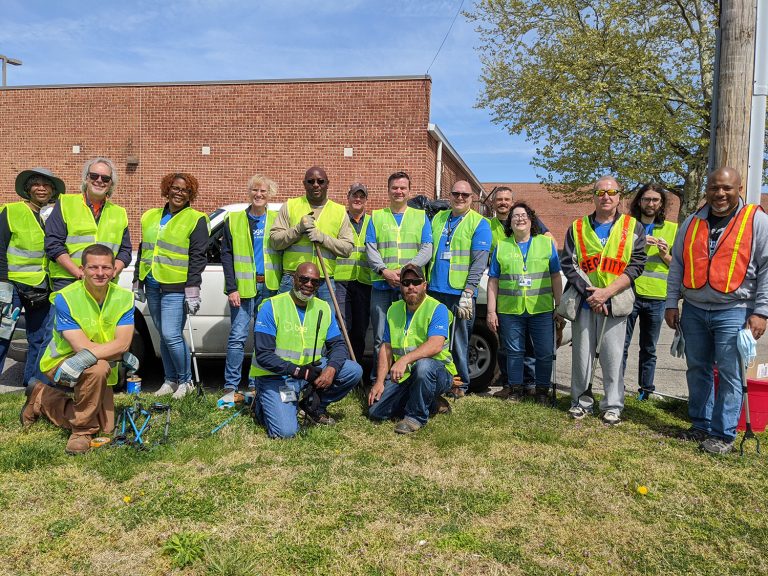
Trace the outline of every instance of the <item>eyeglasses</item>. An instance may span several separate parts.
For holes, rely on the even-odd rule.
[[[171,186],[169,190],[173,193],[181,193],[188,194],[192,191],[190,189],[178,187],[179,186]]]
[[[306,179],[305,182],[306,183],[310,185],[314,185],[316,184],[319,186],[325,185],[326,181],[325,179],[318,178],[316,179]]]
[[[313,278],[306,276],[302,275],[298,277],[298,282],[301,284],[306,284],[310,283],[313,287],[317,288],[321,285],[322,281],[320,278]]]
[[[620,190],[614,189],[609,189],[605,190],[596,190],[594,191],[594,195],[598,197],[602,197],[607,194],[608,196],[612,197],[618,194]]]
[[[451,193],[454,198],[457,199],[461,198],[466,200],[472,196],[472,193],[465,193],[453,191]]]
[[[108,175],[104,175],[93,172],[88,172],[88,178],[93,182],[97,182],[100,178],[103,183],[108,184],[112,181],[112,176]]]
[[[511,216],[512,220],[523,221],[529,220],[528,219],[528,215],[526,214],[514,214]]]
[[[642,197],[640,201],[642,203],[659,203],[661,202],[661,198],[646,197]]]
[[[400,282],[401,286],[405,287],[418,286],[422,285],[424,282],[424,280],[420,278],[414,278],[410,279],[402,279]]]

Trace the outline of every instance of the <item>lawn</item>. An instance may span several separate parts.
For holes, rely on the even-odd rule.
[[[330,410],[340,419],[336,427],[308,429],[291,441],[272,441],[246,417],[239,417],[214,437],[209,432],[229,414],[215,410],[215,395],[173,402],[170,442],[142,452],[129,447],[101,448],[81,457],[67,457],[63,451],[67,434],[41,421],[24,434],[18,424],[21,395],[0,395],[0,574],[198,575],[361,574],[564,574],[768,574],[768,464],[768,437],[763,456],[754,455],[754,442],[747,456],[712,457],[699,452],[695,445],[670,438],[670,432],[685,425],[685,404],[628,400],[624,424],[610,429],[594,418],[578,423],[566,419],[564,398],[557,410],[526,403],[517,405],[475,395],[455,402],[452,415],[436,417],[426,428],[408,437],[393,434],[393,424],[374,425],[363,418],[359,399],[350,397]],[[148,436],[156,441],[162,435],[159,425]],[[127,406],[132,400],[119,394],[117,403]]]

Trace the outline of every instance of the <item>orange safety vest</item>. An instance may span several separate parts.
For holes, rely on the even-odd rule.
[[[709,226],[706,219],[694,217],[687,228],[683,248],[683,285],[690,289],[700,289],[708,283],[716,291],[727,294],[737,289],[743,282],[751,259],[753,239],[753,222],[756,211],[763,208],[752,204],[745,204],[731,220],[719,239],[711,259],[709,255]]]

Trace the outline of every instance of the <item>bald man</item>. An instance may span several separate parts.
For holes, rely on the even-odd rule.
[[[665,319],[670,328],[680,328],[685,339],[686,375],[689,393],[688,409],[692,427],[680,435],[685,439],[699,442],[700,449],[713,454],[724,454],[732,450],[742,403],[742,385],[739,354],[737,348],[738,332],[746,326],[756,341],[765,333],[768,311],[768,217],[759,206],[745,204],[741,198],[742,184],[739,172],[729,167],[722,167],[709,174],[706,189],[706,204],[681,225],[677,241],[673,246],[667,293]],[[719,376],[719,390],[715,399],[713,379],[713,364],[717,364]],[[682,297],[682,317],[678,309],[678,301]]]

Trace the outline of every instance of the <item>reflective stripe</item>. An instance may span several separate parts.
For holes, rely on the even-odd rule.
[[[233,262],[250,263],[251,259],[247,256],[234,255],[233,260],[235,261]]]
[[[167,242],[162,240],[158,240],[156,244],[158,248],[166,250],[170,252],[186,256],[188,255],[188,248],[183,247],[173,244]],[[182,265],[186,266],[186,262]]]
[[[357,260],[346,258],[342,258],[344,259],[337,259],[337,265],[341,266],[342,265],[353,265],[357,262],[359,262]]]
[[[539,288],[535,288],[526,290],[525,294],[528,296],[536,296],[541,295],[552,294],[552,290],[551,287],[543,287]],[[522,296],[524,292],[522,290],[506,289],[499,289],[497,294],[508,296]]]
[[[300,360],[302,355],[301,353],[292,350],[280,348],[276,348],[274,351],[275,354],[282,358],[286,360]]]
[[[453,257],[460,256],[471,256],[471,251],[469,250],[451,250],[451,254]]]
[[[307,246],[305,245],[300,245],[294,244],[285,250],[285,252],[308,253],[313,253],[314,249],[312,245]]]
[[[31,258],[43,258],[45,255],[45,251],[25,250],[11,246],[6,249],[8,254],[22,257]]]
[[[399,246],[400,249],[414,249],[418,250],[420,245],[419,243],[400,243]]]
[[[95,243],[96,239],[95,235],[85,235],[81,236],[67,236],[65,240],[66,244],[90,243]]]
[[[469,271],[470,267],[469,265],[460,265],[456,264],[458,265],[453,265],[452,264],[451,269],[457,271]]]
[[[165,265],[176,266],[182,267],[186,268],[187,264],[187,260],[183,259],[173,259],[165,256],[159,255],[155,255],[154,262]]]
[[[399,246],[398,242],[396,241],[387,241],[385,242],[377,242],[376,245],[379,250],[387,248],[395,248]]]
[[[236,279],[247,280],[253,280],[255,276],[255,275],[250,273],[244,272],[235,272],[235,277]]]
[[[11,272],[17,272],[24,273],[28,272],[32,273],[40,271],[41,267],[39,264],[25,265],[13,265],[9,264],[7,269]]]
[[[662,258],[658,255],[654,255],[652,256],[648,256],[646,261],[646,265],[647,264],[651,263],[666,264]]]
[[[643,277],[650,278],[654,278],[662,280],[667,280],[668,276],[668,273],[664,272],[644,271],[642,275]]]

